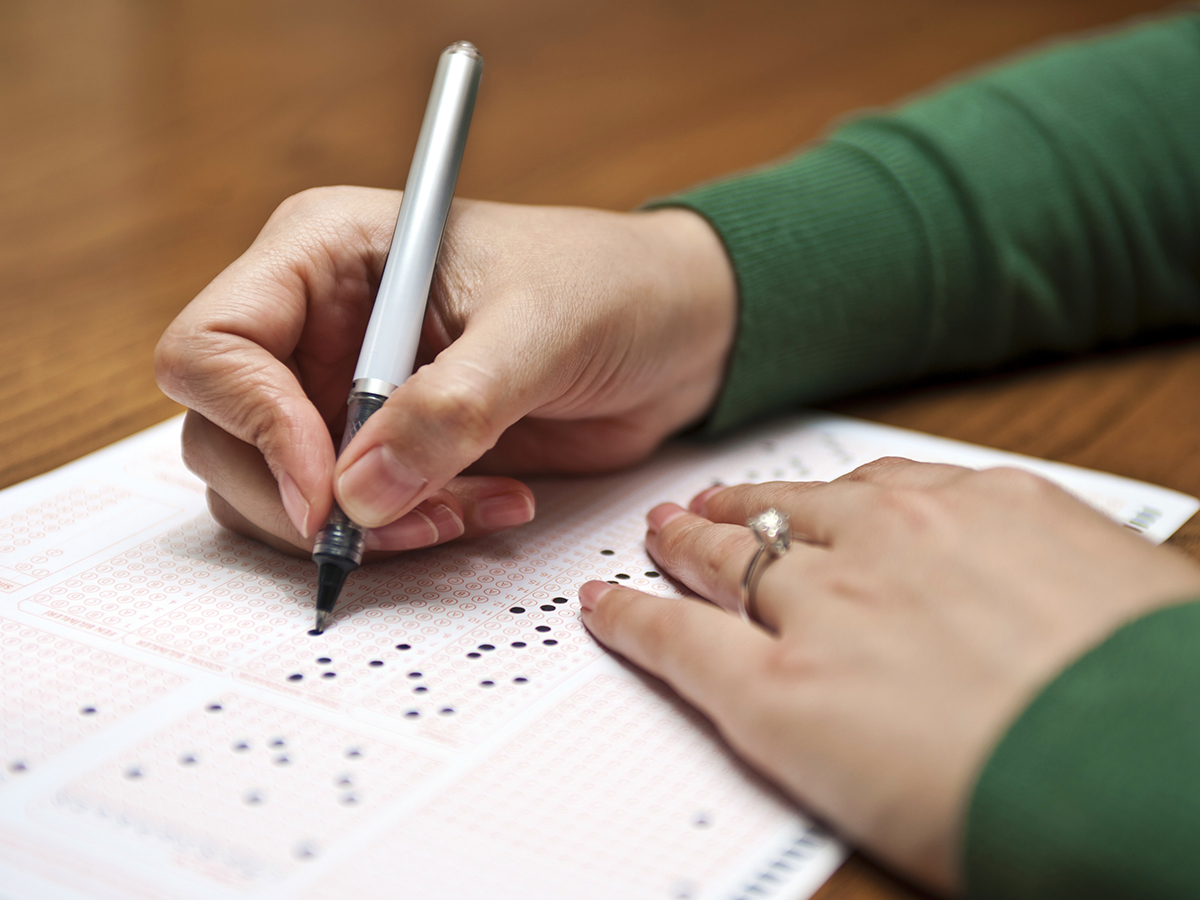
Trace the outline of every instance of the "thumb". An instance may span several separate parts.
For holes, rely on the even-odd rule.
[[[538,348],[536,335],[523,334],[507,323],[477,319],[431,363],[417,370],[366,422],[338,460],[334,475],[335,493],[342,508],[353,520],[372,528],[389,523],[438,490],[492,447],[510,425],[564,391],[574,378],[559,363],[558,355]]]

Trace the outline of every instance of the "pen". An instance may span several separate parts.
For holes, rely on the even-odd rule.
[[[412,374],[433,273],[460,166],[483,64],[482,57],[471,43],[459,41],[441,53],[403,196],[391,244],[354,375],[339,455],[370,416],[381,407],[390,394]],[[312,557],[319,570],[314,634],[323,633],[346,578],[362,561],[366,529],[350,520],[335,501],[328,519],[316,537]]]

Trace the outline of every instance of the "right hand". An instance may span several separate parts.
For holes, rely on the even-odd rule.
[[[392,552],[499,530],[533,518],[533,496],[523,483],[493,473],[594,472],[624,467],[647,456],[670,434],[701,419],[717,397],[736,324],[736,285],[720,239],[699,215],[680,209],[627,213],[454,201],[427,310],[416,372],[363,427],[339,459],[335,456],[352,374],[396,218],[400,193],[362,188],[322,188],[298,194],[281,204],[250,248],[197,296],[164,333],[156,352],[156,374],[164,393],[190,408],[184,427],[184,461],[208,484],[210,507],[220,523],[291,552],[308,553],[335,497],[350,517],[372,528],[371,549]]]

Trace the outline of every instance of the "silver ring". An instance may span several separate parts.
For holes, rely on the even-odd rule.
[[[756,593],[757,583],[767,562],[781,557],[789,549],[791,542],[789,515],[773,507],[747,520],[747,525],[755,535],[759,546],[742,579],[740,601],[740,612],[744,621],[758,623]]]

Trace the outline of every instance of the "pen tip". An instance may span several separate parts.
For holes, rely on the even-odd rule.
[[[316,605],[316,623],[313,631],[318,634],[324,631],[337,601],[349,570],[334,562],[320,562],[318,570],[318,587]]]

